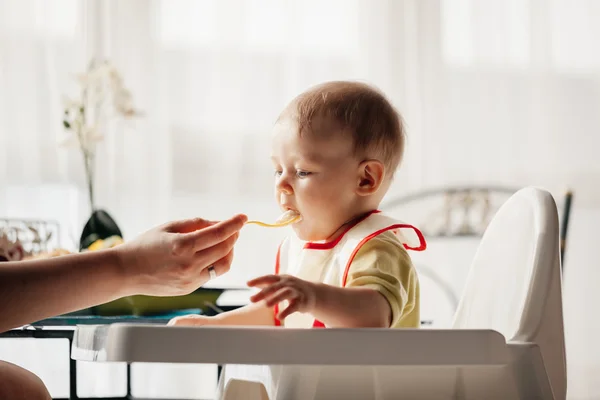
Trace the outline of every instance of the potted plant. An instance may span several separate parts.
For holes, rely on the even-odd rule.
[[[67,134],[61,144],[64,146],[77,147],[81,154],[83,159],[88,196],[91,214],[83,229],[79,244],[80,250],[88,249],[92,245],[100,243],[104,246],[119,244],[122,234],[117,224],[106,211],[98,208],[95,200],[94,181],[96,169],[96,146],[105,136],[101,133],[107,126],[108,121],[112,118],[130,119],[140,115],[139,111],[134,108],[131,93],[125,86],[121,75],[115,66],[107,60],[92,59],[85,73],[77,76],[79,87],[78,97],[72,98],[65,98],[62,123]],[[107,242],[99,242],[110,238]]]

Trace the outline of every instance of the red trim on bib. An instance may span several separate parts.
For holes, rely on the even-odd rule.
[[[404,224],[396,224],[385,228],[381,229],[371,234],[359,242],[359,243],[353,251],[350,256],[343,275],[342,282],[342,287],[345,287],[347,280],[350,267],[356,255],[362,246],[367,242],[382,233],[391,230],[407,228],[413,229],[417,235],[420,242],[419,246],[415,247],[408,246],[407,244],[404,244],[405,249],[409,250],[418,251],[422,251],[426,249],[426,242],[422,233],[417,228],[412,225]]]
[[[326,327],[322,322],[315,319],[314,323],[313,324],[312,328],[326,328]]]
[[[280,244],[277,251],[275,267],[275,274],[279,276],[280,268],[280,259],[281,245],[283,244]],[[279,327],[280,325],[281,327],[281,321],[277,316],[279,313],[279,304],[274,305],[274,325]]]
[[[354,221],[336,238],[330,242],[320,243],[307,242],[304,246],[304,249],[319,250],[329,250],[335,247],[342,239],[345,234],[354,227],[361,222],[373,214],[380,213],[380,210],[374,210],[359,218]]]

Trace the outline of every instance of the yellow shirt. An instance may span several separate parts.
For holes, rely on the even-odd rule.
[[[368,241],[360,248],[350,266],[346,287],[365,287],[376,290],[386,298],[392,311],[392,319],[390,327],[395,328],[418,328],[420,324],[420,288],[416,271],[406,250],[394,234],[388,231],[381,234]]]

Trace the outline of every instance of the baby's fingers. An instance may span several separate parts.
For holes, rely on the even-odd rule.
[[[279,282],[268,286],[264,288],[259,292],[251,296],[250,299],[253,302],[258,302],[263,300],[271,296],[277,292],[284,287],[284,283],[283,282]]]
[[[291,300],[286,308],[278,313],[277,318],[279,321],[283,320],[288,316],[300,310],[300,302],[297,300]]]
[[[298,293],[293,288],[287,287],[280,290],[276,293],[266,299],[266,307],[272,307],[281,302],[287,300],[291,302],[298,299]]]
[[[273,284],[281,281],[281,277],[280,275],[276,275],[270,274],[272,275],[267,275],[255,278],[247,282],[248,287],[259,287],[267,285],[271,285]]]

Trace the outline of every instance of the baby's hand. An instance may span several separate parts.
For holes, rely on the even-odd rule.
[[[277,318],[281,320],[296,312],[311,312],[315,307],[317,296],[317,284],[288,275],[267,275],[250,280],[247,284],[251,287],[258,287],[263,290],[249,298],[254,303],[265,300],[267,307],[272,307],[281,302],[287,300],[289,304],[284,310],[280,310]]]

